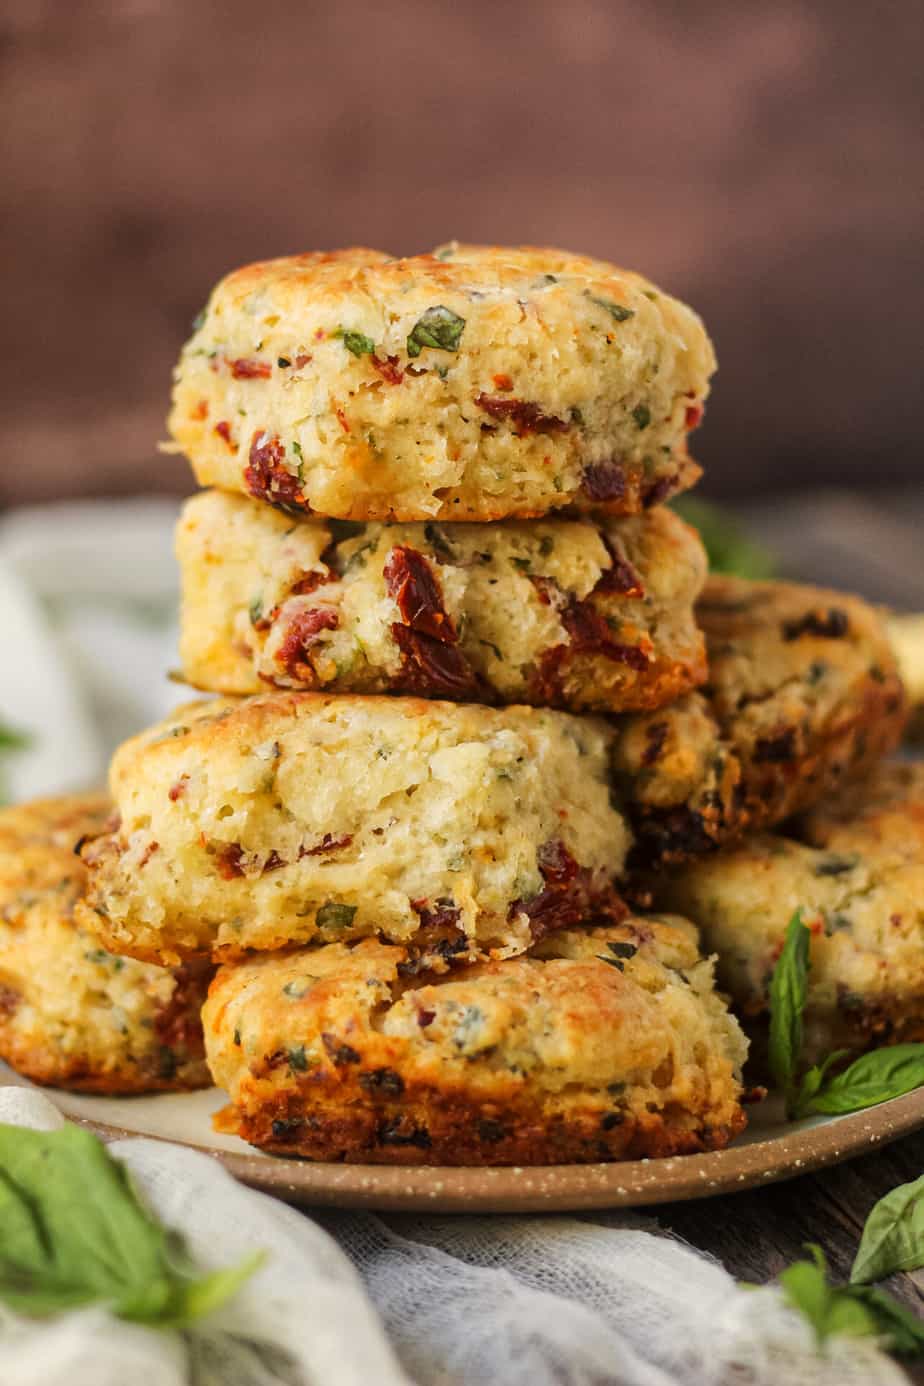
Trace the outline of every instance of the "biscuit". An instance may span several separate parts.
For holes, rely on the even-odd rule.
[[[549,249],[476,247],[452,244],[433,253],[399,260],[365,249],[301,255],[250,265],[229,274],[215,289],[177,366],[169,426],[176,450],[187,454],[199,482],[249,494],[291,510],[347,519],[415,521],[533,518],[567,506],[632,515],[693,484],[700,471],[687,452],[686,433],[699,422],[715,362],[710,342],[696,313],[637,275],[601,261]]]
[[[232,1098],[218,1124],[265,1150],[317,1159],[401,1164],[530,1165],[672,1155],[721,1148],[745,1126],[739,1077],[747,1042],[713,987],[712,963],[699,957],[695,928],[683,920],[626,919],[622,925],[558,932],[524,957],[480,964],[441,977],[405,978],[406,950],[372,940],[276,954],[219,970],[203,1012],[209,1062],[216,1081]]]
[[[85,869],[73,850],[82,835],[100,832],[111,812],[110,801],[102,794],[43,800],[0,811],[0,1056],[21,1074],[40,1084],[103,1093],[135,1093],[209,1086],[199,1015],[211,970],[195,965],[172,971],[111,955],[74,921],[74,911],[85,887]]]
[[[407,945],[422,966],[516,954],[550,930],[589,919],[621,918],[626,909],[613,889],[629,844],[625,823],[609,799],[608,753],[611,733],[605,721],[525,707],[503,709],[406,699],[279,692],[245,700],[219,700],[188,705],[166,722],[120,747],[111,766],[111,786],[121,824],[82,849],[90,871],[87,919],[111,949],[168,965],[200,955],[223,959],[294,944],[348,940],[375,933]]]
[[[782,833],[757,835],[738,846],[659,880],[655,893],[660,906],[682,909],[701,925],[706,948],[717,951],[720,981],[745,1017],[765,1017],[770,979],[790,918],[798,908],[811,932],[807,1006],[805,1010],[806,1056],[813,1061],[838,1048],[859,1049],[890,1042],[924,1041],[924,764],[885,764],[868,779],[818,805]]]
[[[710,577],[695,612],[706,638],[709,673],[705,687],[665,709],[621,720],[613,753],[617,783],[638,841],[632,861],[639,866],[697,856],[757,828],[770,826],[818,801],[834,784],[867,771],[900,740],[907,710],[891,647],[877,612],[856,597],[796,584]]]
[[[697,685],[706,675],[704,644],[693,617],[693,604],[706,578],[706,555],[696,533],[666,508],[626,520],[509,522],[492,525],[364,525],[359,528],[315,519],[293,521],[275,510],[227,493],[207,492],[188,501],[177,530],[177,551],[183,579],[181,653],[185,677],[196,687],[219,693],[249,694],[274,686],[348,692],[393,692],[484,703],[524,703],[613,712],[661,706]]]

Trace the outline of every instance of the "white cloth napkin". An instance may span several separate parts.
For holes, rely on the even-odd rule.
[[[806,1322],[785,1305],[777,1289],[743,1290],[718,1264],[659,1231],[654,1219],[637,1217],[429,1218],[323,1213],[311,1218],[236,1184],[212,1158],[163,1142],[135,1138],[114,1143],[112,1152],[128,1165],[140,1191],[165,1223],[182,1231],[203,1269],[231,1264],[256,1247],[268,1250],[268,1262],[227,1308],[182,1336],[122,1323],[96,1308],[35,1325],[0,1311],[0,1384],[6,1386],[383,1386],[414,1381],[419,1386],[616,1386],[893,1386],[907,1378],[867,1340],[835,1340],[819,1355]],[[163,674],[175,661],[176,576],[170,539],[175,507],[155,501],[69,505],[14,512],[0,519],[0,719],[32,734],[31,749],[4,756],[0,767],[15,798],[101,783],[113,743],[159,716],[184,695]],[[33,1089],[0,1088],[0,1121],[49,1129],[62,1120],[50,1101]]]

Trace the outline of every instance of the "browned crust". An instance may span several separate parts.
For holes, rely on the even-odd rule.
[[[58,1054],[25,1041],[8,1027],[0,1026],[0,1056],[15,1072],[39,1085],[93,1094],[116,1096],[166,1091],[191,1091],[211,1086],[211,1077],[204,1059],[188,1060],[178,1064],[172,1076],[161,1076],[138,1065],[115,1065],[111,1068],[95,1071],[89,1068],[85,1059]]]
[[[735,841],[748,832],[776,824],[816,803],[823,794],[848,778],[861,778],[900,743],[908,714],[902,681],[893,670],[879,679],[868,676],[846,702],[836,723],[808,736],[804,726],[779,727],[777,735],[782,742],[789,735],[806,743],[802,753],[784,761],[732,760],[722,787],[713,799],[694,808],[685,803],[669,809],[653,809],[637,804],[627,803],[627,812],[638,840],[631,863],[636,870],[660,863],[677,864]]]
[[[318,1085],[307,1078],[285,1093],[243,1110],[227,1107],[215,1118],[216,1129],[237,1134],[251,1144],[270,1153],[327,1161],[406,1165],[538,1165],[657,1158],[722,1149],[744,1129],[747,1117],[739,1106],[727,1125],[710,1126],[703,1115],[695,1117],[686,1112],[625,1114],[619,1123],[607,1129],[609,1113],[589,1101],[585,1110],[570,1108],[567,1114],[531,1102],[475,1103],[463,1092],[421,1085],[407,1090],[400,1102],[370,1102],[355,1080],[341,1086],[335,1103],[318,1091]]]

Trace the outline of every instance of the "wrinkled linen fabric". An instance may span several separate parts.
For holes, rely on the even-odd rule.
[[[40,1324],[0,1311],[0,1385],[5,1386],[422,1386],[794,1386],[898,1386],[906,1375],[868,1340],[835,1339],[819,1354],[806,1321],[786,1305],[778,1289],[745,1290],[712,1260],[660,1231],[654,1218],[628,1214],[579,1217],[420,1217],[321,1212],[309,1216],[239,1185],[210,1157],[166,1142],[126,1138],[110,1148],[129,1168],[140,1194],[167,1225],[182,1231],[203,1270],[231,1264],[257,1248],[268,1252],[267,1262],[226,1308],[181,1334],[124,1323],[96,1306]],[[177,578],[171,550],[175,506],[154,500],[39,507],[0,516],[0,721],[32,734],[30,748],[1,758],[0,779],[15,799],[101,784],[114,742],[162,716],[188,694],[164,676],[175,662]],[[50,1130],[62,1120],[49,1096],[21,1086],[0,1088],[0,1121]]]

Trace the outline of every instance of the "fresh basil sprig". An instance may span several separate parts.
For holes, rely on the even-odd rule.
[[[818,1245],[806,1244],[810,1259],[795,1263],[779,1275],[779,1281],[788,1302],[809,1320],[820,1344],[833,1335],[877,1337],[886,1349],[899,1356],[917,1356],[924,1352],[924,1324],[883,1290],[866,1285],[833,1286],[828,1282],[826,1258]]]
[[[785,1096],[788,1115],[795,1119],[815,1114],[843,1114],[859,1111],[903,1095],[924,1084],[924,1044],[890,1045],[861,1055],[845,1068],[838,1068],[848,1056],[849,1050],[837,1050],[799,1077],[803,1038],[803,1015],[808,992],[810,934],[798,909],[789,922],[783,947],[771,977],[768,1064],[773,1081]]]
[[[41,1317],[91,1303],[103,1303],[118,1317],[159,1326],[181,1326],[217,1308],[236,1293],[264,1260],[258,1252],[234,1267],[202,1275],[195,1270],[176,1235],[168,1232],[139,1202],[125,1170],[94,1135],[72,1124],[48,1133],[0,1123],[0,1301],[26,1316]]]
[[[826,1059],[823,1065],[814,1067],[807,1072],[794,1102],[793,1113],[796,1117],[817,1113],[834,1115],[859,1111],[907,1093],[924,1084],[924,1043],[909,1043],[880,1048],[861,1055],[845,1069],[828,1076],[829,1069],[845,1056],[846,1051],[837,1051]]]
[[[808,985],[810,932],[803,923],[801,911],[797,910],[790,920],[782,949],[774,969],[770,985],[770,1012],[768,1065],[775,1084],[786,1095],[787,1105],[791,1105],[803,1043],[803,1014],[807,997]]]
[[[917,1180],[901,1185],[879,1200],[867,1218],[851,1273],[851,1284],[866,1284],[883,1279],[896,1272],[914,1270],[924,1266],[924,1175]]]

